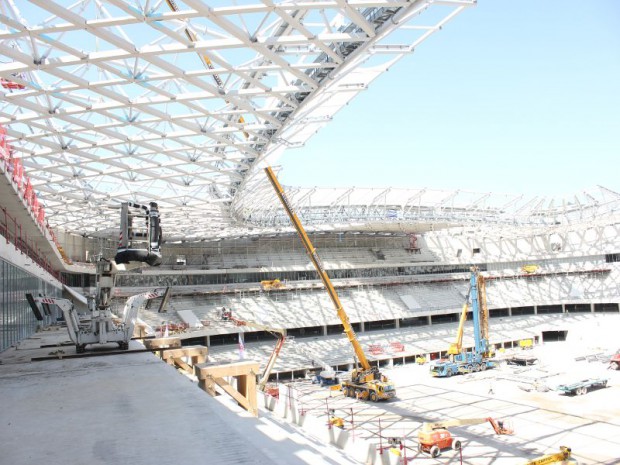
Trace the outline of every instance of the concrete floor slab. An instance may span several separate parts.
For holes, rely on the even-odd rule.
[[[327,445],[314,434],[265,411],[256,419],[250,417],[227,397],[210,398],[193,383],[134,342],[130,345],[130,353],[74,358],[74,347],[62,345],[67,333],[60,331],[54,344],[53,332],[37,334],[36,339],[0,354],[0,407],[3,413],[0,425],[0,448],[3,462],[19,465],[41,461],[47,464],[169,463],[180,464],[204,463],[335,464],[359,463],[346,453]],[[327,429],[327,408],[335,408],[354,428],[350,431],[357,439],[378,442],[392,436],[405,437],[408,457],[425,464],[461,463],[460,453],[446,450],[438,460],[417,452],[415,439],[422,422],[453,418],[492,417],[510,419],[515,430],[512,436],[495,436],[488,424],[459,428],[453,432],[464,440],[463,463],[467,465],[521,465],[527,460],[558,450],[560,445],[570,446],[581,465],[620,465],[620,372],[608,371],[603,363],[578,362],[571,358],[573,354],[559,343],[537,348],[544,363],[527,369],[502,367],[496,370],[444,379],[430,377],[427,366],[407,365],[383,370],[397,385],[398,400],[382,403],[366,403],[343,397],[341,393],[304,382],[293,383],[301,394],[304,414],[318,417],[315,427]],[[552,387],[562,378],[572,378],[586,372],[609,377],[609,387],[589,392],[583,396],[566,396],[554,391],[523,390],[519,387],[540,380]],[[32,359],[49,359],[36,363]]]
[[[89,464],[185,464],[216,463],[220,465],[245,463],[271,465],[276,464],[356,464],[340,450],[309,438],[293,426],[268,416],[256,419],[241,410],[209,396],[187,378],[149,352],[48,360],[41,362],[29,362],[22,351],[5,353],[0,368],[0,447],[2,463],[17,465],[44,463],[48,465]],[[30,356],[42,354],[32,350]]]

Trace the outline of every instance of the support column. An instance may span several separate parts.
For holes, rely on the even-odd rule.
[[[395,323],[396,329],[400,329],[400,318],[396,318]]]

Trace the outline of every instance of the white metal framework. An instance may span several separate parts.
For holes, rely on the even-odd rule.
[[[330,230],[370,230],[412,232],[417,233],[447,228],[481,226],[499,231],[504,237],[523,234],[526,227],[529,235],[541,231],[560,230],[568,225],[585,224],[592,226],[612,224],[620,219],[620,194],[606,188],[599,187],[577,193],[571,198],[560,200],[543,197],[529,198],[523,195],[517,195],[424,189],[384,188],[310,188],[288,187],[287,195],[303,223],[315,229]],[[242,220],[244,224],[290,230],[290,221],[273,195],[273,189],[262,180],[257,179],[251,190],[253,194],[251,198],[245,197],[235,199],[232,205],[234,216]]]
[[[252,203],[253,195],[246,182],[267,158],[272,162],[288,147],[299,146],[329,121],[338,110],[368,86],[370,82],[466,8],[475,4],[475,0],[330,0],[310,1],[234,0],[230,2],[194,0],[6,0],[0,3],[0,125],[6,128],[14,157],[20,158],[52,227],[88,234],[117,228],[117,213],[106,208],[123,202],[159,202],[167,235],[204,238],[234,231],[230,202]],[[237,219],[246,219],[238,210]]]

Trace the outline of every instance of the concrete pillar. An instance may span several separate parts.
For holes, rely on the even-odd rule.
[[[206,337],[205,335],[204,341],[204,345],[208,347],[210,347],[210,337],[208,334]]]
[[[397,317],[395,321],[396,325],[396,329],[400,329],[400,319],[398,318]]]
[[[427,325],[431,326],[432,324],[432,322],[431,315],[428,315],[426,316],[427,320]]]
[[[508,307],[508,316],[511,317],[512,317],[512,307]]]
[[[365,330],[365,323],[366,322],[362,321],[360,323],[360,332],[364,332]]]
[[[534,308],[534,314],[537,315],[538,313],[538,306],[535,305]]]
[[[323,336],[327,336],[327,326],[325,325],[323,325]]]
[[[590,303],[590,309],[591,313],[594,313],[595,311],[595,305],[594,303]]]

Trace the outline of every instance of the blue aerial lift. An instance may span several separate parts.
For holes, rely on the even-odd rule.
[[[488,309],[486,303],[486,291],[484,278],[480,274],[477,267],[472,267],[469,292],[462,310],[455,343],[451,344],[448,350],[448,358],[438,360],[431,365],[430,371],[432,376],[439,377],[449,377],[453,375],[482,371],[488,368],[493,368],[497,365],[492,359],[492,352],[488,338]],[[474,335],[475,344],[473,350],[468,351],[462,347],[463,332],[470,301],[473,315]]]

